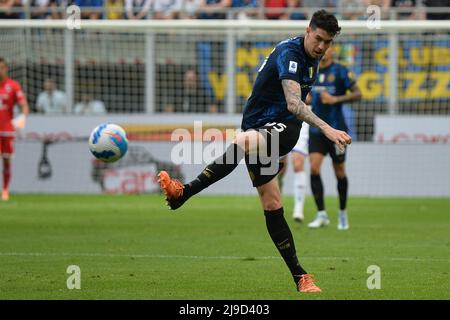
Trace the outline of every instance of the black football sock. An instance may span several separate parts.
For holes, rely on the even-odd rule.
[[[310,177],[311,181],[311,187],[314,198],[318,211],[322,211],[325,210],[324,201],[324,194],[322,181],[320,175],[312,175],[312,173]]]
[[[270,236],[284,260],[290,271],[297,286],[300,276],[307,273],[301,266],[297,258],[295,246],[292,234],[283,214],[283,207],[277,210],[269,211],[265,210],[264,212],[266,220],[266,225]]]
[[[210,164],[206,167],[198,177],[186,185],[183,193],[183,197],[188,198],[198,193],[212,184],[220,180],[232,172],[236,168],[239,163],[245,156],[245,151],[241,147],[236,144],[232,143],[227,149],[225,153]]]
[[[345,210],[346,208],[347,197],[348,191],[348,180],[346,176],[345,176],[342,178],[338,179],[337,185],[339,196],[340,211],[341,210]]]

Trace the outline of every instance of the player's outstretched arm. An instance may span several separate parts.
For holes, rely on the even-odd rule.
[[[21,109],[21,113],[26,116],[28,116],[29,112],[29,106],[27,101],[25,99],[23,102],[19,103],[19,105]]]
[[[334,96],[325,91],[321,92],[320,96],[322,103],[330,105],[333,105],[339,103],[348,103],[357,101],[361,100],[362,96],[362,95],[361,91],[357,85],[358,84],[354,84],[350,89],[350,92],[340,96]]]
[[[311,108],[301,100],[301,88],[299,83],[293,80],[283,79],[282,84],[287,104],[288,110],[297,116],[301,120],[306,122],[311,125],[319,128],[324,134],[328,138],[341,148],[344,148],[346,145],[351,143],[351,137],[344,131],[334,129],[312,112]]]

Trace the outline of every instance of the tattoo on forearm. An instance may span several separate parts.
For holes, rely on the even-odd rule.
[[[301,88],[299,83],[292,80],[285,79],[281,81],[289,111],[295,114],[299,119],[304,121],[311,125],[315,126],[322,129],[324,127],[328,125],[313,113],[311,109],[301,100]]]

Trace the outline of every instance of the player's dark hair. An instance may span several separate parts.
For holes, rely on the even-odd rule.
[[[5,63],[6,65],[6,59],[2,57],[0,57],[0,63]]]
[[[336,17],[332,14],[322,9],[315,12],[312,17],[309,26],[314,30],[318,28],[325,30],[327,32],[334,37],[334,36],[339,34],[341,29],[338,24]]]

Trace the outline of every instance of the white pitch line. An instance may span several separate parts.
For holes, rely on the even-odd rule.
[[[21,252],[0,252],[0,256],[59,256],[82,257],[95,257],[128,258],[150,258],[173,259],[219,259],[230,260],[253,259],[276,259],[279,257],[273,257],[269,256],[265,257],[251,257],[229,256],[197,256],[175,255],[162,255],[140,254],[118,254],[96,253],[49,253],[37,252],[33,253]]]
[[[225,260],[259,260],[282,259],[278,256],[262,256],[258,257],[242,256],[199,256],[177,255],[163,255],[141,254],[119,254],[97,253],[67,253],[33,252],[0,252],[0,256],[25,256],[29,257],[36,256],[36,257],[43,256],[68,257],[99,257],[122,258],[133,258],[168,259],[202,259]],[[347,260],[345,261],[362,259],[375,261],[378,260],[400,261],[417,262],[450,262],[450,259],[420,258],[398,257],[369,257],[361,258],[339,257],[321,257],[299,256],[300,260],[304,259],[319,260]]]

